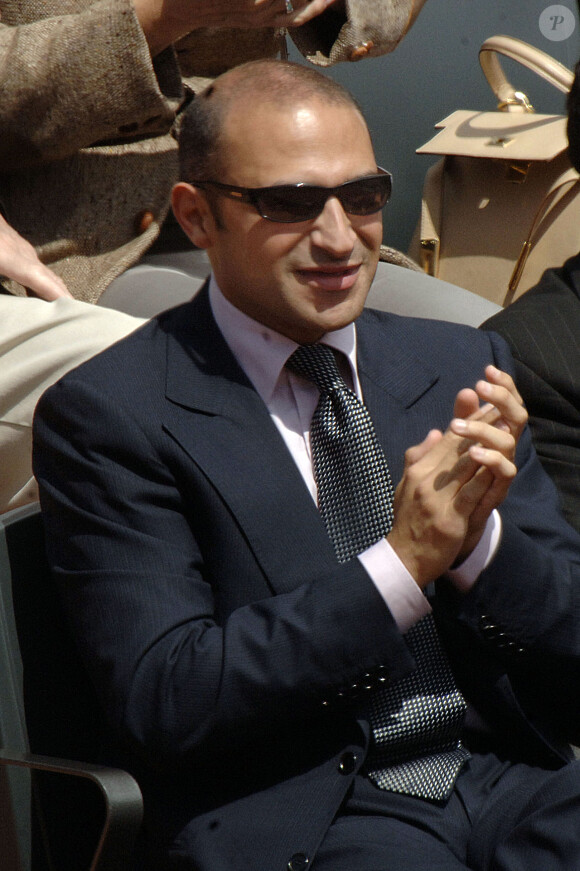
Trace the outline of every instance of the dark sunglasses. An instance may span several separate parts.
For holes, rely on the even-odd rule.
[[[222,195],[237,201],[251,204],[262,218],[275,222],[292,223],[314,219],[321,213],[327,200],[331,197],[338,198],[345,212],[357,216],[368,216],[381,210],[390,198],[392,187],[392,177],[389,172],[379,167],[378,173],[352,180],[334,187],[315,186],[301,183],[259,188],[247,188],[230,185],[211,180],[196,180],[191,183],[202,189],[207,187],[214,188]]]

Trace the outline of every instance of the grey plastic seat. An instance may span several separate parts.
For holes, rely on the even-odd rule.
[[[206,253],[202,249],[168,254],[151,255],[126,271],[113,281],[100,297],[98,305],[118,310],[135,316],[149,318],[164,310],[180,304],[192,298],[202,286],[211,269]]]
[[[419,272],[388,263],[380,263],[368,295],[366,305],[372,308],[407,316],[413,316],[464,324],[477,327],[502,307],[463,288]]]
[[[477,326],[500,310],[500,306],[467,290],[408,268],[390,263],[380,262],[366,302],[369,307],[404,315],[424,317]],[[141,317],[151,317],[163,310],[187,301],[200,289],[210,271],[209,259],[204,251],[193,250],[171,254],[150,256],[114,280],[101,297],[98,304]]]

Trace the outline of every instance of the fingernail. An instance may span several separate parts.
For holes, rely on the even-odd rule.
[[[476,445],[470,447],[469,453],[472,458],[477,461],[483,461],[486,456],[486,450],[480,446]]]
[[[467,431],[467,425],[466,421],[460,418],[452,419],[452,427],[456,432],[463,433]]]

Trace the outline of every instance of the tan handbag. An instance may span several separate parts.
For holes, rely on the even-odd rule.
[[[542,51],[513,37],[495,36],[483,42],[479,55],[482,69],[499,102],[497,112],[456,111],[436,125],[440,132],[417,152],[443,156],[427,173],[423,191],[422,214],[408,253],[426,272],[468,289],[505,306],[536,283],[546,267],[557,266],[580,249],[580,176],[571,166],[567,155],[566,116],[536,114],[526,96],[512,86],[503,73],[498,54],[508,56],[537,73],[564,93],[569,91],[574,77],[571,71]]]

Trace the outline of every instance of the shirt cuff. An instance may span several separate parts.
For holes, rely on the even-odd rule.
[[[464,593],[468,592],[475,583],[481,573],[489,564],[495,555],[500,543],[502,528],[501,518],[498,511],[494,510],[488,519],[483,533],[479,542],[467,559],[455,569],[447,571],[447,575],[458,590]]]
[[[425,596],[386,539],[381,540],[357,556],[359,560],[375,585],[390,611],[400,632],[404,634],[432,610]],[[502,526],[501,517],[495,509],[488,519],[480,541],[466,560],[456,569],[447,571],[448,576],[458,591],[465,592],[470,590],[483,570],[487,567],[497,552],[501,536]]]
[[[405,633],[422,618],[432,610],[425,596],[417,584],[386,539],[381,540],[357,556],[359,560],[375,585],[390,611],[400,632]]]

